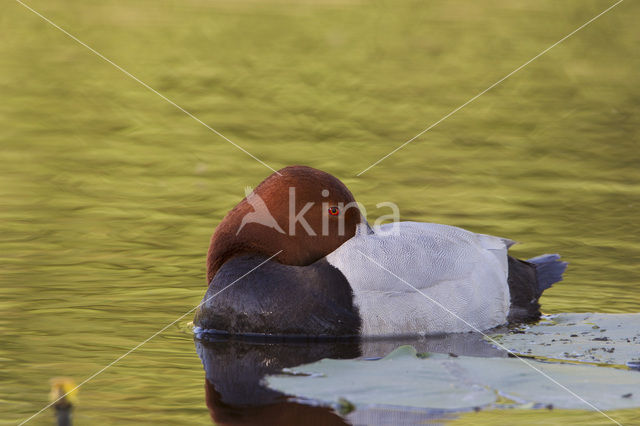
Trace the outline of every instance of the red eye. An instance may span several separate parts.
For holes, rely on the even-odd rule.
[[[335,216],[337,216],[340,212],[339,208],[334,206],[328,209],[329,214]]]

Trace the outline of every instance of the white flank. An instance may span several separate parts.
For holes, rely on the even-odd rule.
[[[327,260],[344,274],[351,286],[363,321],[362,334],[366,336],[415,335],[473,331],[469,324],[482,331],[505,323],[510,305],[510,297],[508,283],[507,248],[514,243],[506,239],[470,232],[460,228],[430,223],[402,222],[396,224],[398,232],[391,232],[391,224],[381,226],[371,234],[361,233],[352,238],[328,256]],[[374,259],[384,268],[416,286],[420,292],[443,305],[449,312],[433,303],[425,302],[425,298],[392,275],[377,267],[365,255]]]

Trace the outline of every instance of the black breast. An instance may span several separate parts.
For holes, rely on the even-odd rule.
[[[360,333],[361,319],[353,301],[353,293],[347,280],[341,272],[322,259],[309,266],[291,266],[269,261],[248,274],[246,274],[268,258],[260,255],[241,255],[233,258],[224,263],[212,280],[194,319],[194,324],[204,329],[238,335],[268,335],[322,337],[337,337],[356,336]]]

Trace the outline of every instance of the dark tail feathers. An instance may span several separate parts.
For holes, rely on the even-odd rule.
[[[508,318],[508,322],[526,322],[538,320],[541,314],[539,300],[543,292],[557,282],[561,280],[568,263],[560,261],[559,254],[546,254],[524,261],[508,256],[508,263],[509,269],[508,280],[511,302]]]
[[[560,260],[560,255],[556,254],[545,254],[526,260],[531,264],[535,265],[537,282],[539,295],[541,295],[543,291],[551,287],[556,282],[562,281],[563,277],[562,276],[569,264]]]

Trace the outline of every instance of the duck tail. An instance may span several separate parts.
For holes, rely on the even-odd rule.
[[[560,260],[560,256],[556,254],[546,254],[524,261],[508,256],[508,281],[511,303],[508,318],[508,322],[526,322],[538,320],[541,314],[539,300],[543,292],[557,282],[562,280],[562,276],[568,264]]]
[[[556,254],[545,254],[526,260],[535,266],[538,290],[538,294],[541,295],[543,291],[551,287],[555,283],[563,280],[563,274],[569,264],[560,260],[560,255]]]

